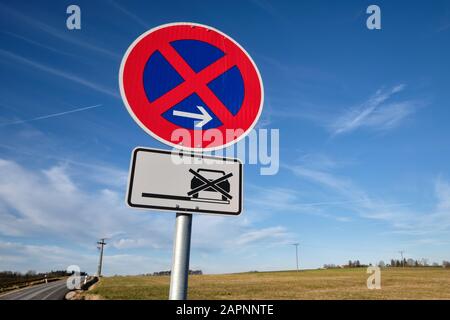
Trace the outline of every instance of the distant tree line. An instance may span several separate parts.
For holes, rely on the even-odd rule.
[[[358,260],[353,261],[349,260],[347,264],[342,267],[347,268],[366,268],[370,265],[363,264]]]
[[[341,268],[366,268],[372,264],[367,265],[362,263],[358,260],[354,260],[356,261],[349,260],[347,264],[342,265],[330,264],[326,264],[322,267],[326,269]]]
[[[450,262],[445,260],[440,264],[436,262],[429,263],[428,259],[423,258],[419,260],[411,259],[412,258],[406,259],[406,258],[402,260],[396,259],[392,259],[391,258],[390,263],[385,263],[384,261],[380,261],[378,264],[379,267],[440,267],[449,268],[450,266]]]
[[[157,276],[169,276],[171,275],[171,271],[170,270],[168,271],[163,271],[155,272],[152,274],[146,274],[146,276],[152,276],[150,275]],[[200,270],[189,270],[189,275],[201,275],[204,273]]]
[[[391,259],[390,263],[386,263],[383,261],[381,261],[377,264],[380,268],[389,267],[439,267],[450,268],[450,261],[445,260],[440,264],[435,262],[429,263],[427,259],[413,260],[415,259],[405,259],[401,260],[395,259]],[[324,264],[323,268],[327,269],[340,268],[367,268],[368,266],[372,266],[372,264],[364,264],[357,260],[353,261],[349,260],[347,264],[343,265],[329,264]]]

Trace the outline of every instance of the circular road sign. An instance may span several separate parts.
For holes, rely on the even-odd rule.
[[[257,122],[262,110],[264,96],[263,85],[259,71],[249,54],[235,41],[225,34],[211,27],[193,23],[171,23],[154,28],[144,33],[131,44],[122,60],[119,77],[121,96],[130,114],[142,129],[160,141],[173,147],[189,150],[209,151],[226,147],[245,137]],[[180,132],[183,138],[180,145]]]

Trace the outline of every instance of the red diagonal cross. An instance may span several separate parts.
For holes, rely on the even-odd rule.
[[[170,44],[167,43],[160,47],[159,51],[180,75],[185,81],[173,89],[150,104],[150,106],[157,114],[161,114],[169,109],[195,92],[223,124],[233,116],[229,110],[213,92],[208,88],[207,84],[234,66],[236,62],[234,57],[225,56],[216,61],[198,73],[194,71]]]

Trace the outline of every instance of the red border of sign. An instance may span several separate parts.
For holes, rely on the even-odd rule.
[[[119,82],[121,95],[129,113],[142,129],[159,141],[178,149],[198,151],[209,151],[224,148],[233,144],[244,138],[255,126],[261,114],[264,100],[264,92],[262,80],[258,68],[248,53],[234,40],[220,31],[208,26],[194,23],[182,22],[161,25],[146,32],[136,39],[130,46],[124,56],[121,65],[119,75]],[[245,94],[241,109],[235,117],[224,107],[213,110],[215,114],[222,121],[223,125],[215,129],[200,131],[204,135],[211,130],[219,130],[226,141],[220,145],[210,141],[202,141],[202,147],[194,147],[195,139],[199,138],[199,130],[188,130],[191,136],[191,146],[176,144],[170,140],[173,131],[180,128],[162,117],[161,114],[170,107],[166,98],[169,94],[163,96],[152,103],[148,102],[143,85],[142,75],[145,65],[152,54],[158,49],[166,57],[171,55],[170,50],[175,50],[169,45],[161,47],[162,42],[168,44],[172,41],[180,39],[180,36],[208,42],[220,48],[225,46],[227,50],[226,55],[205,69],[192,76],[192,69],[183,61],[176,61],[182,68],[181,72],[188,76],[191,72],[192,81],[185,81],[177,87],[181,97],[184,92],[193,92],[193,86],[198,86],[198,82],[207,83],[234,65],[238,66],[243,77]],[[243,133],[237,137],[227,136],[226,129],[242,129]],[[223,104],[205,87],[201,93],[216,101],[218,106]],[[260,101],[258,108],[249,106],[255,99]],[[171,99],[177,99],[176,93],[171,95]],[[217,37],[218,33],[223,37]],[[248,121],[249,117],[252,121]]]

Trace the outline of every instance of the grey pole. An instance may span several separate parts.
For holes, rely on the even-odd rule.
[[[102,266],[103,253],[104,245],[106,245],[105,240],[106,239],[102,239],[96,244],[100,245],[100,254],[98,268],[97,274],[99,278],[101,276]]]
[[[403,268],[404,266],[404,260],[403,255],[404,251],[399,251],[399,252],[401,255],[401,264]]]
[[[296,250],[296,261],[297,273],[299,270],[298,255],[298,249],[299,243],[294,243],[293,245],[295,246]]]
[[[191,241],[192,217],[192,214],[176,213],[176,219],[175,234],[174,239],[172,265],[169,300],[187,300],[188,275],[189,269],[190,245]]]
[[[100,252],[100,256],[99,260],[98,271],[97,273],[100,278],[101,274],[102,266],[103,250],[103,245],[101,245]]]

